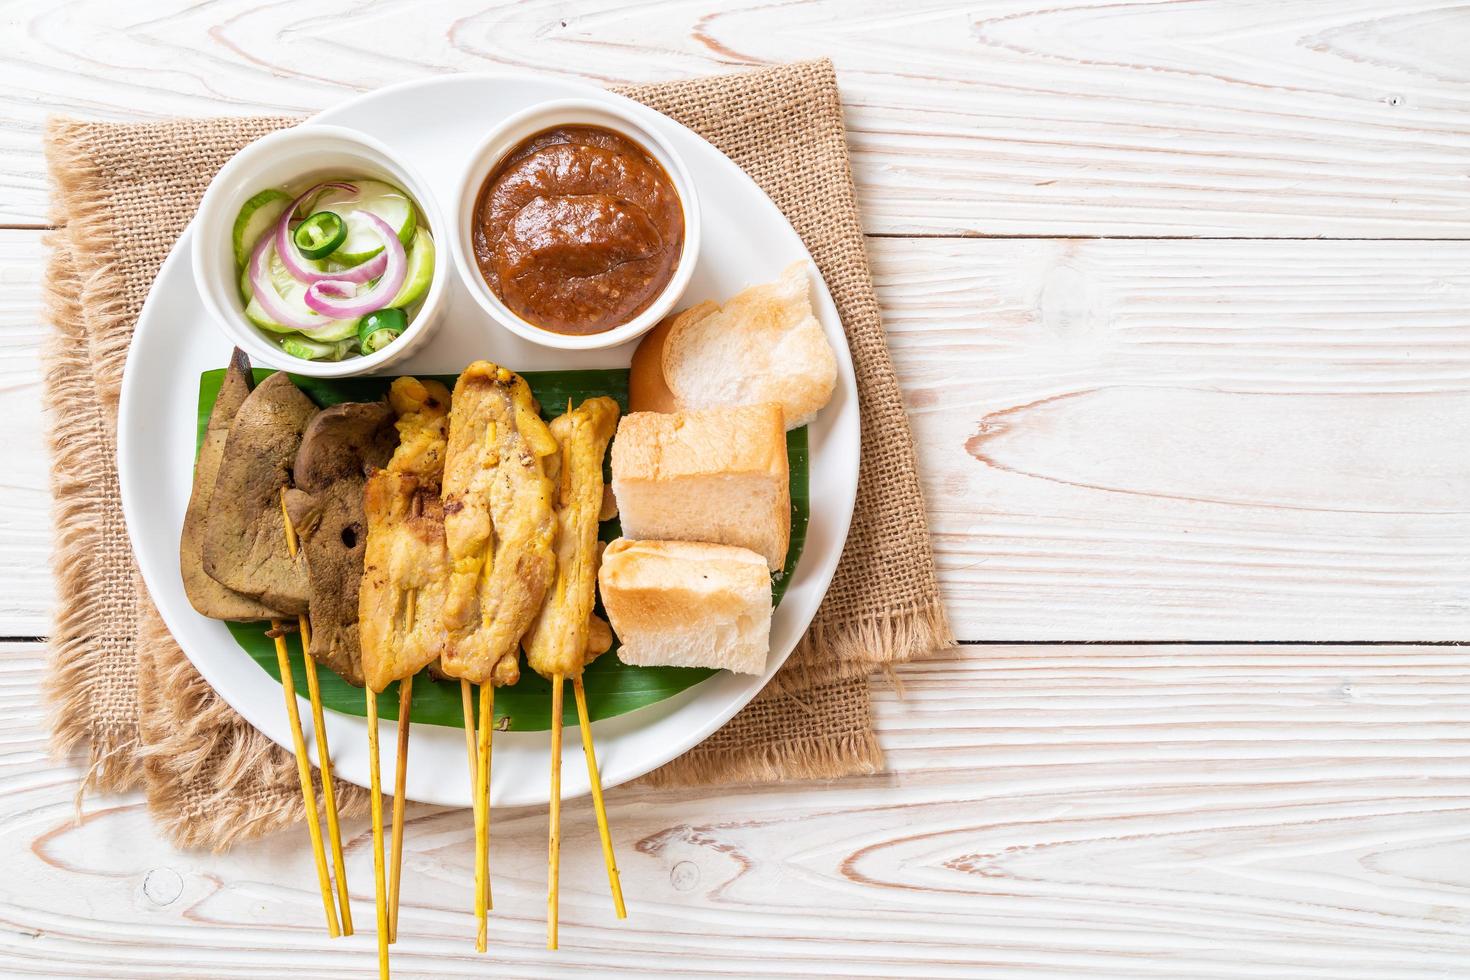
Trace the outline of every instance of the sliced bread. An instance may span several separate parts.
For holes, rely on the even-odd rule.
[[[632,538],[710,542],[747,548],[764,556],[772,572],[783,568],[789,543],[791,512],[788,468],[782,411],[777,404],[764,404],[691,412],[629,414],[622,419],[612,449],[612,485],[624,534]]]
[[[772,402],[782,405],[787,429],[809,424],[832,397],[836,382],[836,356],[811,306],[809,265],[802,260],[789,266],[778,281],[749,287],[713,311],[705,303],[682,314],[671,323],[662,350],[662,376],[679,409],[694,409]]]
[[[599,573],[601,595],[612,626],[620,641],[618,657],[628,665],[724,668],[740,673],[759,674],[766,668],[772,612],[770,581],[764,558],[750,550],[728,546],[678,541],[637,541],[619,538],[607,546]]]
[[[675,412],[680,406],[665,382],[662,363],[665,344],[670,332],[684,324],[699,320],[719,310],[719,305],[709,300],[690,308],[665,317],[640,342],[632,355],[628,383],[628,408],[630,412]]]

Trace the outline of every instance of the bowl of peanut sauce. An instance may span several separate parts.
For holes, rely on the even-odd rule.
[[[579,100],[543,103],[509,117],[473,153],[460,186],[453,243],[456,268],[481,307],[501,326],[533,342],[562,349],[599,349],[627,343],[649,330],[676,305],[696,267],[700,235],[698,200],[683,162],[642,116],[648,111]]]

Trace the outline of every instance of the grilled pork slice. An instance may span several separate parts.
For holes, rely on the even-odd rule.
[[[389,470],[373,472],[367,482],[363,501],[368,530],[359,598],[359,626],[364,681],[376,692],[381,692],[390,682],[414,674],[441,655],[445,646],[444,605],[451,569],[444,537],[444,510],[439,495],[414,475]]]
[[[367,684],[379,693],[390,682],[413,674],[440,656],[445,642],[443,607],[451,568],[444,540],[443,508],[439,493],[445,459],[450,393],[441,383],[401,376],[390,387],[389,404],[397,415],[399,442],[386,469],[369,474],[362,502],[366,524],[364,566],[358,601],[363,676]]]
[[[537,613],[555,569],[553,487],[543,468],[542,459],[556,452],[556,442],[539,414],[528,385],[518,375],[483,360],[465,369],[454,389],[443,487],[446,541],[454,569],[444,613],[450,641],[441,665],[446,674],[479,683],[512,684],[519,678],[518,643]]]
[[[389,466],[393,471],[414,474],[423,486],[438,491],[442,482],[447,443],[451,394],[443,384],[432,380],[424,381],[411,377],[399,377],[391,384],[388,399],[398,418],[396,425],[399,435],[399,442]]]
[[[598,558],[598,516],[603,503],[603,458],[617,425],[619,410],[614,399],[597,396],[552,421],[550,428],[560,451],[548,459],[557,488],[555,503],[556,525],[556,575],[545,604],[524,641],[528,664],[541,676],[577,677],[602,648],[594,653],[589,644],[589,628],[593,614]]]

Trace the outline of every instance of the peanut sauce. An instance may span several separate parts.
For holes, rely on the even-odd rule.
[[[655,300],[672,277],[683,249],[684,217],[678,194],[664,169],[646,150],[625,136],[600,126],[559,126],[531,136],[513,149],[484,182],[475,205],[473,239],[475,260],[487,284],[512,311],[531,324],[559,333],[583,335],[603,332],[632,320]]]

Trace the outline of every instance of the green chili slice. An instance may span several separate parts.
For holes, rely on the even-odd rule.
[[[298,225],[294,232],[294,241],[297,248],[304,257],[311,259],[325,258],[338,248],[347,238],[347,225],[340,216],[330,211],[322,211],[309,216]]]
[[[407,319],[403,310],[396,308],[384,308],[368,314],[362,318],[359,324],[358,334],[361,351],[365,355],[373,353],[385,347],[403,333],[407,325]]]

